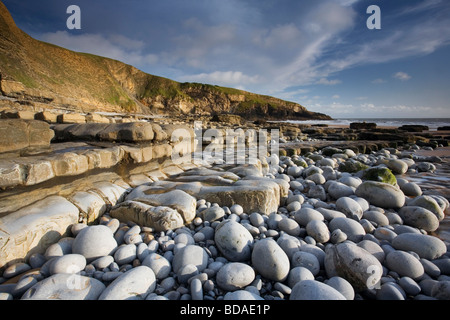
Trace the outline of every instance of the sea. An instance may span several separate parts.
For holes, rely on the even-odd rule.
[[[400,127],[404,125],[421,125],[428,126],[430,131],[437,131],[438,127],[450,126],[450,118],[338,118],[331,120],[310,120],[302,121],[294,120],[276,121],[278,122],[299,123],[304,124],[308,124],[315,125],[313,124],[338,125],[349,125],[354,122],[376,123],[378,127]]]

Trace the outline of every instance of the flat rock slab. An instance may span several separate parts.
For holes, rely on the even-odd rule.
[[[59,141],[71,141],[76,140],[120,142],[145,142],[152,141],[155,136],[152,125],[151,123],[143,122],[131,122],[129,123],[115,123],[111,124],[101,123],[87,123],[67,125],[67,124],[56,125],[52,127],[55,131],[55,138]]]
[[[0,119],[0,153],[16,151],[31,147],[50,147],[50,142],[54,136],[54,132],[50,128],[48,123],[42,121],[34,120],[8,119]]]

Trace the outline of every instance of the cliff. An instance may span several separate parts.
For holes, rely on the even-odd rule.
[[[143,72],[134,67],[115,60],[89,54],[76,52],[34,39],[18,28],[5,5],[0,0],[0,66],[1,96],[18,100],[22,104],[44,103],[47,107],[80,112],[106,112],[152,114],[175,116],[192,114],[203,115],[230,113],[244,116],[248,119],[331,119],[327,115],[311,112],[299,104],[235,89],[196,83],[182,83]]]

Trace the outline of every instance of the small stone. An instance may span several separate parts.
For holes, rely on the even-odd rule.
[[[266,238],[255,243],[251,256],[252,266],[264,277],[270,280],[283,282],[287,278],[290,268],[290,264],[289,259],[285,252],[281,248],[272,238]]]
[[[252,267],[246,264],[238,262],[235,262],[226,264],[220,269],[216,275],[216,280],[219,287],[227,291],[233,291],[237,290],[242,289],[248,285],[253,281],[255,277],[255,273]]]
[[[331,181],[331,182],[328,187],[327,191],[333,199],[338,199],[342,197],[347,197],[355,194],[354,188],[351,187],[343,183],[336,181]]]
[[[440,281],[434,285],[431,291],[431,296],[437,299],[442,300],[450,300],[450,281]]]
[[[422,265],[419,260],[409,253],[403,251],[397,250],[387,254],[385,263],[387,267],[391,270],[397,272],[401,276],[405,276],[409,277],[413,279],[418,279],[424,275],[424,269]]]
[[[379,182],[375,181],[365,181],[356,189],[355,194],[359,197],[366,199],[370,204],[383,208],[401,208],[405,203],[405,196],[399,188],[388,183]]]
[[[346,234],[348,239],[356,243],[362,240],[362,238],[366,233],[362,225],[355,220],[348,218],[338,217],[331,220],[329,224],[329,230],[332,232],[337,229],[339,229]]]
[[[314,209],[305,207],[299,210],[300,211],[295,212],[294,217],[295,221],[302,226],[306,226],[311,220],[318,220],[323,221],[324,219],[323,215],[318,211]]]
[[[282,218],[278,223],[278,228],[282,231],[283,231],[292,236],[299,236],[301,231],[301,229],[299,225],[295,220],[288,218]]]
[[[346,239],[347,241],[347,236],[343,231],[339,229],[334,229],[330,236],[330,240],[333,244],[337,244],[345,241]]]
[[[191,289],[191,294],[192,300],[203,300],[203,290],[201,281],[198,279],[194,279],[191,283],[190,285]]]
[[[246,290],[236,290],[238,291],[229,292],[224,296],[224,300],[243,300],[247,301],[254,300],[264,300],[262,297],[254,293],[250,292]]]
[[[247,229],[239,223],[234,221],[229,220],[225,220],[218,225],[215,231],[214,237],[216,245],[219,250],[228,260],[236,262],[245,261],[250,259],[251,253],[251,247],[253,243],[253,237]]]
[[[340,197],[336,202],[336,209],[342,212],[349,218],[351,218],[357,220],[361,219],[362,215],[363,215],[363,210],[359,204],[358,202],[357,202],[353,199],[349,197]]]
[[[125,244],[127,245],[122,245],[118,247],[114,254],[114,259],[120,267],[121,264],[122,265],[131,263],[135,258],[136,260],[136,255],[137,249],[135,244]]]
[[[88,263],[100,257],[109,255],[115,250],[117,246],[117,242],[114,238],[112,231],[107,227],[103,225],[95,225],[82,229],[73,242],[72,247],[72,253],[80,254],[84,256]]]
[[[346,300],[346,298],[338,291],[332,287],[324,283],[314,280],[304,280],[297,283],[293,288],[289,299],[292,300]]]
[[[416,206],[405,206],[399,210],[399,215],[403,220],[405,224],[421,229],[431,232],[436,230],[439,226],[439,221],[435,214],[427,209],[422,207]]]
[[[383,269],[381,263],[372,255],[367,251],[353,244],[347,243],[340,243],[340,244],[327,247],[324,264],[326,273],[329,277],[338,276],[342,277],[352,284],[356,291],[374,288],[379,282],[381,278]]]
[[[307,224],[306,229],[307,234],[315,239],[316,242],[321,243],[325,243],[329,241],[330,239],[330,231],[329,231],[327,226],[323,221],[317,220],[312,220]]]
[[[429,260],[433,260],[439,258],[447,252],[447,248],[445,244],[442,240],[438,238],[433,236],[416,233],[403,233],[400,234],[392,240],[392,245],[395,249],[399,250],[408,251],[412,251],[418,254],[422,258]]]
[[[86,265],[86,261],[85,257],[79,254],[69,254],[56,258],[50,267],[50,274],[68,273],[71,274],[78,273],[84,269]]]
[[[148,266],[139,266],[124,273],[113,281],[102,293],[99,298],[99,300],[144,300],[148,294],[153,292],[156,287],[156,280],[154,272]]]
[[[238,214],[236,215],[240,215],[244,212],[242,206],[238,204],[235,204],[230,207],[230,208],[231,213]]]
[[[95,268],[100,270],[105,268],[109,266],[114,262],[114,258],[112,256],[108,255],[108,256],[101,257],[97,259],[90,263],[95,267]]]
[[[183,283],[184,284],[188,283],[188,280],[195,276],[199,274],[199,270],[198,269],[195,265],[191,264],[187,264],[180,268],[177,273],[177,278],[179,283]]]
[[[166,278],[170,273],[172,269],[172,267],[169,261],[164,257],[156,253],[151,253],[142,261],[142,265],[146,266],[152,269],[155,275],[156,279],[160,280]]]
[[[342,294],[347,300],[353,300],[355,296],[355,294],[354,290],[352,286],[348,281],[341,277],[335,276],[325,281],[326,284],[332,287]]]
[[[320,265],[319,261],[316,256],[311,253],[303,251],[298,251],[293,254],[291,261],[293,267],[302,267],[306,268],[311,271],[311,272],[315,277],[320,271]]]
[[[30,288],[35,285],[38,281],[35,277],[31,276],[27,276],[23,277],[19,280],[14,288],[11,293],[13,297],[20,297]]]
[[[177,251],[173,258],[172,267],[174,272],[177,273],[182,267],[186,265],[191,264],[197,267],[198,271],[201,272],[207,267],[208,263],[208,255],[204,248],[194,245],[188,245]]]
[[[31,266],[26,263],[20,262],[16,263],[11,265],[12,266],[7,267],[3,273],[3,277],[8,279],[20,274],[21,274],[31,269]]]
[[[380,289],[376,291],[376,296],[377,300],[405,300],[405,299],[402,293],[397,286],[390,282],[388,282],[381,285]]]
[[[299,201],[293,201],[288,204],[287,203],[286,209],[291,212],[292,211],[296,211],[301,209],[301,205]]]
[[[54,257],[60,257],[66,254],[68,254],[72,253],[72,246],[74,239],[75,238],[63,238],[58,241],[58,242],[51,245],[47,248],[44,255],[46,258],[48,260]]]
[[[208,221],[210,222],[222,219],[224,217],[225,213],[224,209],[218,206],[213,206],[201,212],[201,213],[203,221]]]
[[[421,289],[417,282],[412,279],[412,278],[405,276],[401,278],[400,278],[398,282],[399,284],[408,295],[414,296],[418,295],[421,291]]]
[[[47,260],[44,255],[43,255],[39,253],[35,253],[31,255],[29,259],[29,263],[32,269],[39,268],[44,264]]]
[[[64,274],[60,273],[51,276],[37,283],[25,292],[21,299],[26,300],[97,300],[98,298],[105,289],[105,285],[101,282],[93,278],[72,274]]]

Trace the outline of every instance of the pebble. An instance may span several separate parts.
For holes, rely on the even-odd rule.
[[[405,300],[405,298],[398,286],[393,285],[390,281],[386,283],[382,284],[380,288],[376,292],[376,296],[377,300]]]
[[[117,248],[117,243],[110,228],[103,225],[94,225],[88,227],[81,230],[73,242],[72,247],[72,253],[79,254],[83,255],[86,259],[88,263],[100,257],[109,255]]]
[[[108,255],[109,256],[104,256],[97,259],[91,262],[91,263],[95,268],[99,269],[103,269],[109,266],[114,262],[114,258],[112,256]]]
[[[362,240],[363,237],[366,233],[362,225],[358,221],[348,218],[341,217],[337,217],[330,221],[329,226],[330,231],[332,232],[337,229],[339,229],[346,234],[347,238],[352,241],[356,243]]]
[[[439,258],[447,252],[447,248],[445,244],[442,240],[438,238],[433,236],[416,233],[404,233],[400,234],[392,240],[392,245],[395,249],[399,250],[408,251],[412,251],[418,254],[422,258],[432,260]]]
[[[255,270],[264,277],[270,280],[283,282],[289,274],[290,266],[289,258],[279,245],[271,238],[266,238],[255,243],[251,256],[252,265]]]
[[[416,280],[420,278],[424,275],[424,269],[422,265],[418,259],[417,259],[411,254],[404,251],[396,250],[386,255],[385,263],[387,267],[391,270],[396,272],[401,276],[406,276]]]
[[[421,289],[417,282],[411,278],[406,276],[402,277],[401,277],[398,282],[399,284],[406,293],[407,294],[411,296],[415,296],[419,294],[421,291]]]
[[[256,294],[246,290],[236,290],[238,291],[230,292],[226,293],[223,300],[238,300],[236,301],[242,300],[246,301],[255,300],[264,300],[262,297]]]
[[[21,299],[26,300],[97,300],[105,289],[106,286],[100,281],[96,279],[78,275],[70,274],[64,274],[60,273],[51,276],[37,283],[27,290]]]
[[[144,300],[148,294],[153,292],[156,287],[156,280],[154,272],[148,266],[139,266],[130,270],[117,277],[101,294],[98,300]]]
[[[238,214],[236,215],[241,215],[244,211],[242,206],[238,204],[235,204],[230,207],[230,208],[231,213]]]
[[[156,279],[160,280],[167,278],[172,270],[172,268],[171,263],[163,256],[160,255],[156,253],[151,253],[142,261],[142,265],[151,268],[155,275]]]
[[[399,188],[387,183],[380,182],[374,181],[365,181],[356,189],[355,193],[356,195],[365,199],[371,204],[383,208],[401,208],[405,203],[405,196]]]
[[[329,241],[331,236],[328,227],[323,221],[319,220],[313,220],[308,223],[306,227],[306,231],[309,236],[313,237],[316,242],[321,243],[325,243]]]
[[[72,253],[72,245],[74,238],[64,238],[58,241],[58,242],[51,245],[47,248],[44,254],[47,260],[52,258],[55,257],[60,257],[66,254],[68,254]]]
[[[79,273],[80,271],[84,270],[86,265],[86,261],[85,257],[79,254],[68,254],[60,257],[55,258],[55,261],[51,264],[50,269],[50,274],[68,273],[69,274]]]
[[[326,284],[332,287],[342,294],[347,300],[354,300],[355,294],[355,292],[352,286],[348,281],[341,277],[335,276],[325,281]]]
[[[122,265],[131,263],[137,256],[137,249],[135,244],[124,244],[120,246],[119,246],[115,252],[114,255],[114,259],[115,261],[119,266]]]
[[[295,221],[302,226],[306,226],[311,220],[320,220],[320,221],[324,220],[324,218],[322,214],[318,211],[314,209],[306,207],[305,207],[303,208],[302,208],[296,212],[295,211],[294,217]]]
[[[363,214],[363,210],[359,204],[358,202],[357,202],[353,199],[349,197],[340,197],[336,202],[336,209],[342,212],[349,218],[351,218],[357,220],[361,219],[361,218]]]
[[[177,274],[177,278],[179,282],[180,283],[185,284],[193,277],[198,275],[199,273],[198,267],[192,264],[188,264],[183,266],[178,270]]]
[[[221,288],[228,291],[233,291],[237,290],[242,289],[254,281],[255,275],[254,269],[250,266],[246,264],[238,262],[233,262],[224,265],[217,273],[216,276],[217,285]]]
[[[345,241],[346,239],[347,241],[347,235],[340,229],[334,229],[330,236],[330,240],[333,244],[337,244]]]
[[[203,300],[203,290],[201,281],[199,279],[195,279],[191,282],[190,286],[191,290],[191,296],[192,300]]]
[[[315,277],[320,271],[320,265],[319,261],[315,255],[311,253],[304,251],[298,251],[293,254],[291,261],[293,267],[302,267],[307,268]]]
[[[218,250],[228,259],[235,262],[250,260],[251,255],[251,249],[254,239],[250,232],[241,224],[237,222],[229,220],[225,220],[216,227],[214,238]]]
[[[15,276],[25,272],[31,269],[31,266],[28,264],[23,262],[19,262],[17,263],[10,265],[12,266],[7,267],[3,273],[3,277],[8,279],[9,278],[15,277]]]
[[[338,291],[332,287],[324,283],[314,280],[304,280],[297,283],[293,288],[289,299],[292,300],[346,300],[345,296],[344,296]]]
[[[278,228],[282,231],[283,231],[292,236],[299,236],[301,231],[301,229],[299,225],[294,219],[288,218],[282,218],[278,223]]]
[[[437,230],[439,226],[439,221],[435,214],[427,209],[419,206],[406,206],[401,208],[399,212],[400,217],[402,218],[405,224],[421,229],[423,229],[429,232]]]
[[[324,263],[326,272],[328,277],[339,276],[343,277],[352,284],[352,285],[357,291],[375,287],[381,278],[383,269],[381,263],[372,255],[367,251],[353,244],[347,243],[340,243],[340,244],[327,247],[325,259]]]
[[[328,186],[327,191],[332,198],[337,199],[341,198],[342,197],[347,197],[355,194],[355,189],[341,182],[335,181],[331,181],[331,182]]]
[[[172,267],[174,272],[177,273],[183,267],[189,264],[195,265],[199,272],[201,272],[207,267],[208,263],[208,255],[204,248],[194,245],[188,245],[177,251],[173,258]]]

